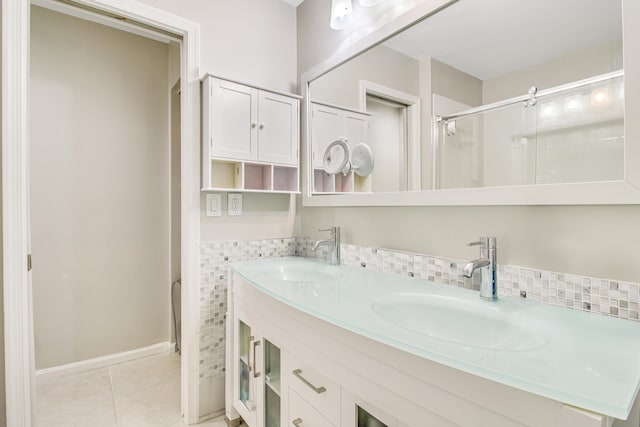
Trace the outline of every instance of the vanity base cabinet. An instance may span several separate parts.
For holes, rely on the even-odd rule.
[[[336,427],[331,422],[305,400],[294,390],[290,388],[289,391],[289,413],[287,425],[299,427]]]
[[[228,297],[231,317],[250,312],[253,325],[260,325],[260,334],[271,342],[279,344],[281,379],[281,426],[293,427],[298,419],[303,420],[299,427],[320,426],[351,427],[452,427],[456,426],[481,427],[638,427],[637,404],[628,423],[568,406],[563,403],[507,386],[448,367],[376,341],[314,317],[283,303],[259,290],[234,273]],[[254,425],[246,420],[250,427],[264,426],[259,414]],[[259,397],[256,412],[261,414],[263,403]],[[239,357],[228,356],[228,360],[240,363]],[[234,396],[238,394],[238,390],[227,390]],[[234,407],[243,404],[235,399]]]

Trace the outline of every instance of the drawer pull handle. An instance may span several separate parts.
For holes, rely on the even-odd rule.
[[[306,385],[316,392],[318,394],[320,394],[326,392],[326,388],[324,386],[318,387],[315,386],[302,376],[302,371],[301,369],[297,369],[291,372],[301,381]]]
[[[297,418],[292,421],[292,422],[295,427],[300,427],[301,423],[302,425],[302,420],[301,418]]]
[[[256,356],[256,347],[261,344],[259,340],[257,340],[253,342],[253,361],[255,366],[254,371],[254,375],[253,373],[254,378],[258,378],[260,375],[260,371],[259,373],[257,369]]]

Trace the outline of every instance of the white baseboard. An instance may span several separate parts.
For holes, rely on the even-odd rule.
[[[63,375],[73,374],[106,367],[146,357],[168,353],[173,349],[171,342],[163,342],[157,344],[125,352],[108,355],[55,367],[38,370],[35,373],[37,379],[47,379]]]

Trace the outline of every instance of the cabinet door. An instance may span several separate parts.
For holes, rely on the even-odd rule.
[[[256,427],[258,399],[258,383],[256,375],[258,375],[256,356],[256,348],[261,342],[250,325],[239,315],[237,316],[234,331],[234,347],[235,351],[234,370],[233,374],[234,378],[234,391],[235,395],[233,398],[234,406],[240,415],[250,427]]]
[[[242,85],[218,79],[212,79],[211,90],[211,115],[210,119],[211,145],[211,156],[243,160],[257,160],[258,116],[258,90]]]
[[[312,149],[312,159],[313,167],[321,169],[324,166],[322,160],[326,149],[331,143],[341,137],[346,137],[341,133],[342,123],[342,117],[341,110],[331,107],[324,106],[319,104],[312,104],[312,133],[311,137]]]
[[[267,162],[291,165],[298,165],[299,128],[299,103],[298,99],[259,90],[259,127],[258,150],[258,160]]]
[[[344,111],[343,122],[343,129],[344,137],[346,137],[348,143],[351,148],[360,143],[367,143],[367,138],[369,126],[369,116],[365,114],[361,114],[349,111]]]
[[[271,342],[268,338],[263,339],[264,348],[262,367],[264,374],[264,386],[263,390],[264,396],[264,427],[280,427],[282,418],[281,386],[282,382],[281,369],[281,356],[280,347]]]

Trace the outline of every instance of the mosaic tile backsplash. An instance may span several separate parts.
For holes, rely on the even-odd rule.
[[[256,259],[289,256],[295,255],[295,238],[237,242],[206,242],[201,245],[200,321],[200,384],[214,378],[224,375],[225,367],[225,315],[227,308],[227,290],[229,263]]]
[[[596,278],[507,265],[498,265],[498,291],[501,296],[525,297],[530,300],[637,321],[639,320],[639,307],[640,285],[636,283]],[[428,255],[385,249],[362,247],[343,243],[341,247],[341,260],[343,264],[360,266],[382,272],[393,273],[479,291],[480,275],[475,273],[472,280],[461,277],[462,271],[468,260],[437,257]],[[311,249],[312,241],[304,239],[296,239],[296,252],[302,256],[327,259],[327,250],[315,254]]]
[[[254,259],[287,256],[301,256],[329,260],[329,251],[326,246],[320,247],[316,253],[311,249],[314,241],[304,238],[285,238],[255,241],[203,243],[201,247],[201,297],[200,383],[224,375],[225,343],[225,333],[224,318],[226,310],[228,263]],[[635,321],[639,320],[639,303],[640,287],[638,283],[602,279],[506,265],[498,265],[499,296],[525,297],[531,300]],[[461,277],[463,268],[468,260],[446,258],[394,250],[341,244],[341,263],[383,272],[403,275],[469,289],[479,290],[481,275],[475,274],[472,280]]]

